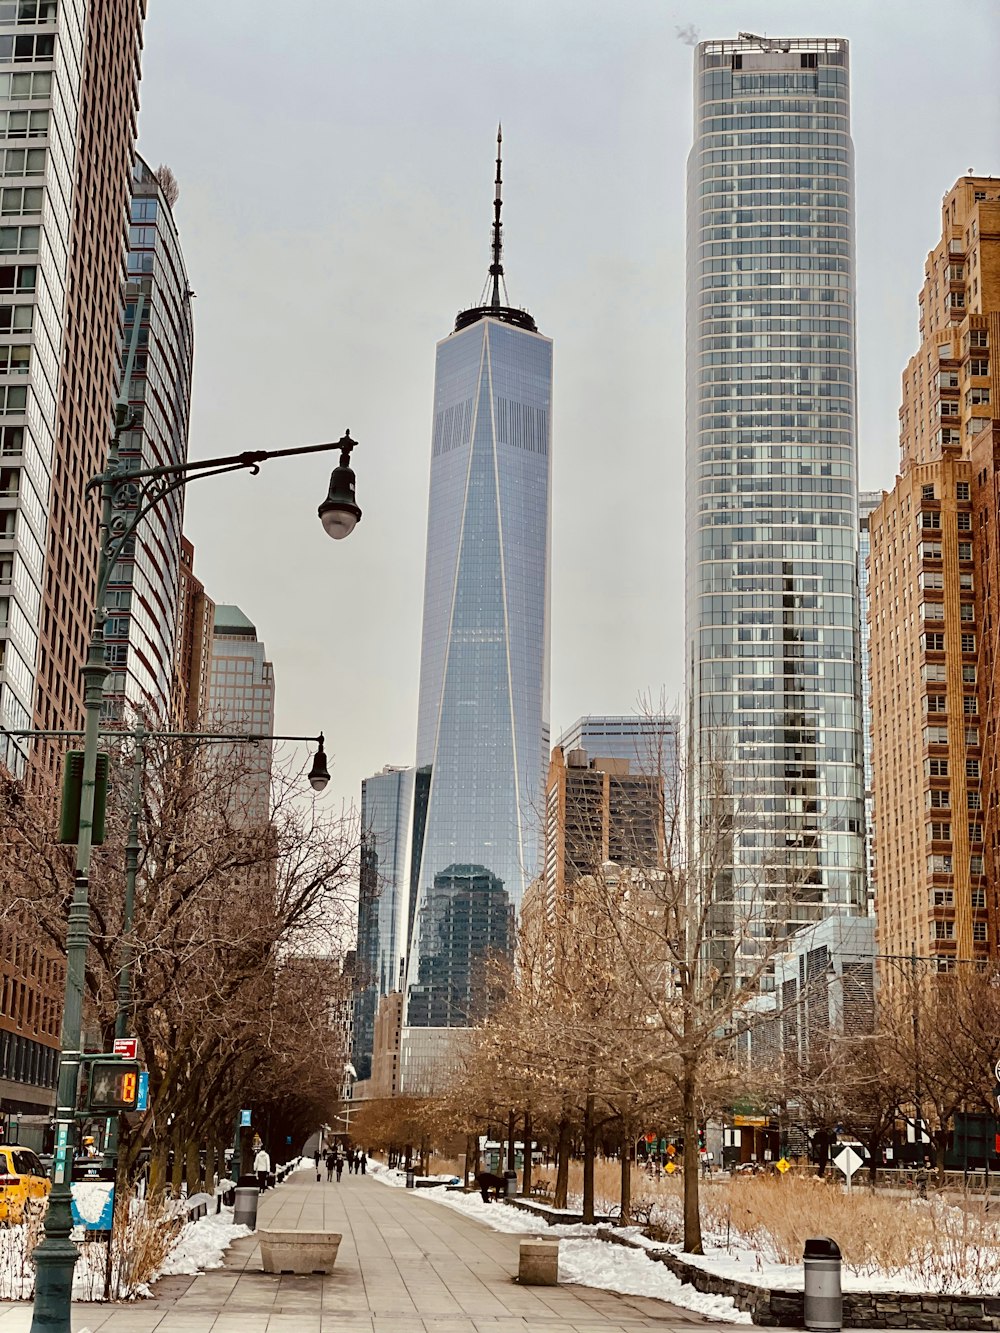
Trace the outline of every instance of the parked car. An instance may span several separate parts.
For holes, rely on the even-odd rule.
[[[42,1206],[50,1193],[51,1183],[38,1156],[30,1149],[14,1146],[0,1146],[0,1222],[23,1223],[30,1205]]]

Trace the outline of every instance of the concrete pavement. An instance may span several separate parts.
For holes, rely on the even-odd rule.
[[[74,1304],[73,1332],[108,1333],[649,1333],[694,1333],[708,1321],[660,1301],[574,1286],[520,1287],[512,1280],[517,1271],[519,1236],[494,1231],[456,1211],[427,1200],[418,1192],[389,1188],[370,1177],[345,1174],[339,1184],[315,1183],[313,1170],[298,1173],[261,1198],[259,1225],[342,1232],[343,1238],[333,1275],[299,1277],[263,1275],[255,1236],[238,1241],[227,1252],[225,1267],[190,1278],[167,1278],[156,1284],[155,1299],[124,1306]],[[32,1316],[29,1305],[1,1303],[0,1333],[28,1333]]]

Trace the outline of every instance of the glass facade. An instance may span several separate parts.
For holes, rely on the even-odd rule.
[[[431,769],[422,845],[407,982],[406,1026],[463,1028],[481,1011],[486,952],[511,948],[513,916],[539,859],[539,815],[548,750],[550,436],[552,345],[521,312],[484,308],[459,317],[458,330],[437,347],[417,753],[417,764]]]
[[[258,640],[255,627],[237,606],[218,604],[215,608],[209,683],[209,729],[268,736],[274,731],[274,676],[272,664],[266,658],[266,646]],[[234,746],[233,751],[246,776],[241,779],[239,804],[248,822],[257,823],[267,820],[270,814],[270,780],[272,747],[270,743]],[[219,746],[217,752],[225,763],[225,747]]]
[[[694,139],[688,170],[687,347],[687,631],[696,829],[712,817],[705,794],[722,774],[731,827],[725,868],[715,867],[710,930],[712,959],[723,970],[744,971],[774,924],[776,901],[789,930],[831,914],[865,911],[864,807],[858,596],[858,497],[856,476],[854,198],[847,42],[834,38],[702,42],[695,53]]]
[[[193,354],[193,330],[190,289],[169,200],[149,166],[138,156],[134,165],[125,310],[124,346],[130,347],[139,299],[144,299],[127,401],[138,418],[135,429],[121,436],[120,455],[124,468],[143,469],[186,461]],[[105,653],[111,673],[105,685],[104,716],[115,720],[142,708],[163,721],[168,717],[172,690],[184,489],[167,497],[141,524],[134,541],[115,566],[106,604]]]
[[[631,773],[663,776],[665,793],[673,792],[677,777],[678,732],[679,718],[675,715],[646,716],[632,715],[588,715],[580,718],[557,739],[555,744],[566,753],[581,748],[593,758],[609,758],[629,761]]]
[[[875,878],[874,839],[874,802],[872,756],[872,721],[868,608],[868,589],[869,573],[867,564],[871,546],[869,524],[869,515],[881,504],[882,491],[864,491],[859,494],[859,555],[858,559],[861,674],[864,768],[865,814],[865,854],[867,910],[869,915],[874,915]]]
[[[72,195],[87,4],[78,0],[22,0],[0,5],[0,396],[0,605],[0,728],[24,729],[32,725],[43,587],[43,563],[47,540],[73,199]],[[0,761],[16,772],[23,770],[23,748],[0,740]]]
[[[409,942],[410,912],[411,842],[415,785],[419,776],[414,768],[387,768],[362,782],[361,809],[361,846],[353,1058],[359,1080],[370,1078],[378,1002],[384,995],[403,989],[405,961]]]

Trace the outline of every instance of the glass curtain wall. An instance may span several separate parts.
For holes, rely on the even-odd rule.
[[[695,55],[694,139],[688,172],[687,405],[687,617],[695,830],[702,848],[724,827],[725,863],[712,866],[710,950],[714,964],[738,977],[754,967],[767,938],[832,914],[865,910],[858,594],[858,497],[856,480],[853,148],[850,133],[848,43],[833,39],[742,39],[701,43]]]

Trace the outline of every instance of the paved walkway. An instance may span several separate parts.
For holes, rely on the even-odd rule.
[[[388,1187],[369,1177],[345,1174],[339,1185],[315,1182],[312,1170],[298,1173],[261,1200],[258,1224],[344,1233],[335,1269],[330,1276],[289,1277],[262,1274],[256,1237],[239,1240],[228,1250],[226,1267],[191,1278],[167,1278],[156,1285],[156,1298],[126,1306],[74,1305],[73,1329],[102,1333],[648,1333],[694,1333],[708,1321],[660,1301],[574,1286],[520,1287],[515,1282],[519,1236],[493,1230],[416,1192]],[[28,1333],[32,1316],[28,1305],[0,1304],[0,1333]]]

